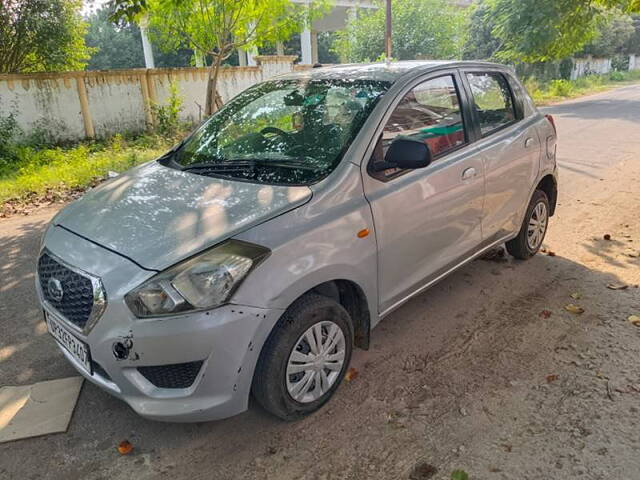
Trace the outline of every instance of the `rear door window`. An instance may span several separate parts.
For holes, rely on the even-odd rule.
[[[495,72],[488,72],[486,73],[467,73],[467,77],[472,93],[472,104],[477,116],[481,134],[485,136],[510,124],[517,119],[511,90],[507,81],[502,74]]]

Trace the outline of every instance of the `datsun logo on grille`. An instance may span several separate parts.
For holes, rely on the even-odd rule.
[[[48,292],[51,298],[57,302],[59,302],[63,299],[64,291],[61,282],[56,278],[53,277],[48,280],[47,285]]]

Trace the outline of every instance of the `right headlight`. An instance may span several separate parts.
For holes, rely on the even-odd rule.
[[[168,315],[195,310],[206,310],[224,304],[250,271],[269,255],[270,251],[263,247],[235,240],[230,240],[167,269],[143,283],[125,296],[125,301],[133,313],[138,317],[151,317]]]

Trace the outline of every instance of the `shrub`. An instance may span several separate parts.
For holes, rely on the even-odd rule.
[[[619,71],[614,71],[609,74],[609,79],[612,81],[623,81],[627,78],[626,77],[623,72]]]
[[[564,97],[565,96],[570,96],[574,89],[574,85],[568,80],[561,79],[559,80],[553,80],[550,84],[549,93],[554,96]]]
[[[157,132],[161,135],[168,136],[175,136],[180,129],[179,115],[182,110],[183,98],[180,96],[176,82],[172,81],[169,85],[169,96],[165,105],[152,104],[152,111],[157,122],[156,127]]]

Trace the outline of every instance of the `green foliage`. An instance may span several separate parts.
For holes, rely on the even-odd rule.
[[[550,84],[549,91],[552,96],[565,97],[570,96],[573,91],[574,86],[571,81],[563,79],[555,79],[557,80],[552,80]]]
[[[110,20],[114,13],[114,8],[111,4],[107,4],[87,18],[89,26],[85,40],[88,47],[96,47],[88,62],[87,69],[94,70],[129,68],[143,68],[145,64],[141,40],[140,28],[134,23],[122,22],[116,25]],[[157,67],[182,67],[191,65],[191,60],[193,56],[193,51],[185,46],[165,51],[154,44],[154,60]]]
[[[82,70],[92,50],[85,45],[84,38],[87,26],[80,15],[83,0],[0,0],[0,73]]]
[[[10,200],[21,200],[50,193],[63,193],[72,189],[85,187],[106,176],[109,171],[123,171],[160,155],[169,145],[163,138],[145,136],[130,141],[117,136],[110,140],[103,142],[84,143],[74,147],[64,148],[60,147],[38,148],[22,145],[12,145],[14,157],[10,163],[0,161],[0,205]]]
[[[179,93],[177,83],[173,80],[169,85],[169,96],[165,105],[152,105],[152,110],[157,123],[157,132],[161,135],[168,137],[173,137],[178,133],[180,126],[179,116],[183,107],[183,98]]]
[[[452,472],[451,476],[451,480],[469,480],[469,475],[463,470],[456,470]]]
[[[493,52],[493,58],[514,63],[528,62],[532,63],[553,61],[571,56],[599,38],[603,38],[605,49],[618,48],[620,39],[624,39],[628,31],[628,22],[616,7],[620,8],[626,13],[635,11],[640,13],[640,0],[484,0],[480,5],[481,15],[472,18],[470,34],[482,43],[477,45],[470,44],[469,48],[472,52],[483,51],[484,45],[491,45]],[[605,35],[600,31],[599,27],[605,28]],[[606,27],[607,18],[611,23]]]
[[[492,60],[496,52],[499,50],[501,43],[493,34],[493,30],[495,26],[491,16],[492,11],[489,5],[482,1],[476,4],[470,16],[468,25],[469,33],[463,48],[463,59],[468,60]]]
[[[631,39],[635,32],[634,23],[632,19],[629,15],[623,14],[620,10],[616,9],[600,13],[597,28],[597,33],[595,37],[581,52],[582,55],[592,55],[595,57],[611,57],[623,51],[626,43]]]
[[[400,60],[411,59],[447,59],[460,57],[465,38],[465,27],[467,20],[467,12],[446,0],[423,0],[418,2],[413,0],[394,0],[392,7],[392,15],[393,57]],[[344,30],[336,33],[335,49],[342,61],[362,62],[382,58],[384,51],[385,9],[379,1],[381,8],[363,13]]]
[[[613,72],[609,74],[601,75],[590,75],[573,80],[555,80],[547,82],[543,82],[533,77],[525,79],[524,85],[534,101],[538,104],[542,104],[567,98],[570,98],[591,93],[618,86],[622,83],[637,83],[640,79],[640,71],[632,72]]]
[[[326,10],[327,4],[325,0],[319,0],[310,5],[295,4],[288,0],[245,0],[239,1],[217,0],[116,0],[116,18],[148,22],[160,45],[167,50],[186,44],[198,51],[213,58],[207,89],[205,111],[208,116],[219,106],[216,89],[220,66],[238,48],[248,49],[285,40],[294,33],[302,30],[304,25]]]

